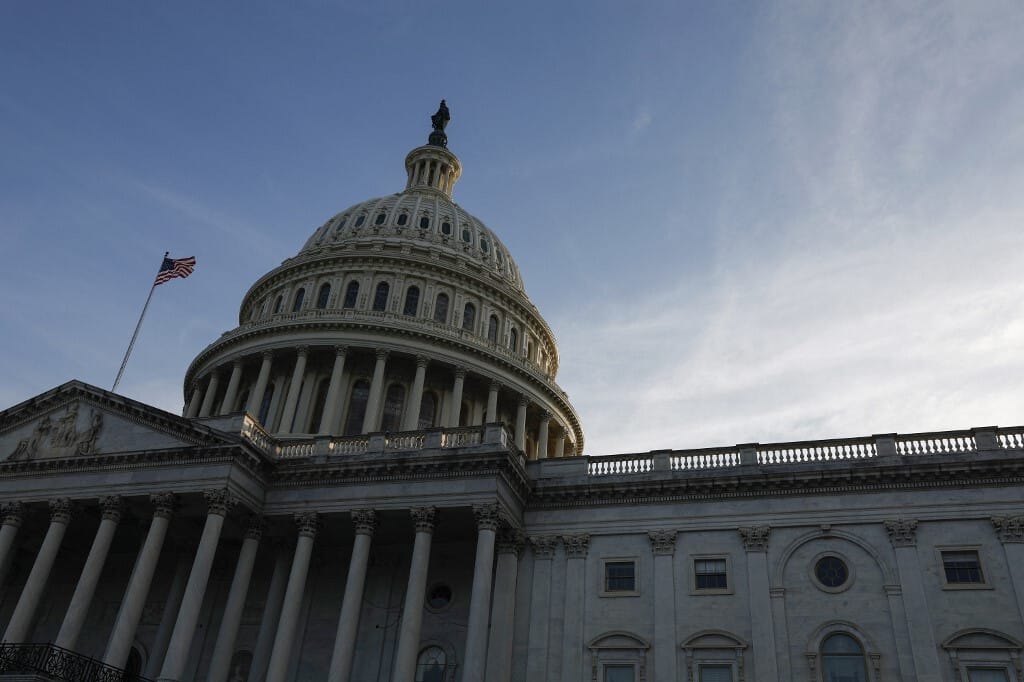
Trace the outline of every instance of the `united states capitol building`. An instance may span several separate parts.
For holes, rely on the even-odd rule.
[[[354,204],[317,227],[298,253],[253,283],[241,301],[238,325],[200,351],[185,374],[181,417],[75,380],[0,412],[0,680],[279,682],[890,682],[1023,682],[1024,676],[1024,428],[979,427],[936,433],[864,435],[838,439],[585,457],[583,423],[556,379],[560,358],[553,333],[528,297],[517,265],[495,232],[451,199],[463,167],[448,147],[443,106],[428,141],[405,156],[405,190]]]

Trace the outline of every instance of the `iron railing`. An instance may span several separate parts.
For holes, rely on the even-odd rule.
[[[63,682],[154,682],[154,680],[113,667],[73,651],[47,643],[30,643],[18,644],[4,642],[0,644],[0,674],[9,673],[33,673],[45,675],[51,679]]]

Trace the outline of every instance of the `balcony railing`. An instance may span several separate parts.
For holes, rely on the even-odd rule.
[[[860,461],[883,458],[887,459],[933,455],[946,455],[1024,449],[1024,427],[992,428],[910,434],[890,434],[856,438],[765,444],[752,444],[706,449],[663,451],[586,458],[588,476],[628,475],[659,471],[689,471],[722,469],[747,465],[768,466]]]
[[[37,643],[17,644],[2,642],[0,646],[0,674],[24,673],[45,675],[47,679],[65,682],[154,682],[153,680],[108,665],[79,653],[50,644]]]

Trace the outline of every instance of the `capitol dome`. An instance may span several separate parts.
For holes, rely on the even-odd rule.
[[[527,296],[518,266],[496,234],[452,199],[452,189],[463,171],[460,161],[447,147],[441,108],[428,144],[414,149],[405,157],[406,185],[403,192],[359,202],[330,218],[314,231],[299,252],[253,284],[243,298],[238,325],[198,354],[185,375],[188,416],[209,417],[246,409],[273,437],[360,437],[372,433],[424,432],[434,428],[455,429],[503,421],[511,429],[516,445],[532,459],[581,454],[584,438],[577,414],[556,382],[558,350],[551,330]]]

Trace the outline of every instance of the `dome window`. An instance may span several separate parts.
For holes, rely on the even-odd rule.
[[[344,216],[339,222],[336,229],[340,230],[345,227],[347,220],[347,216]]]
[[[360,227],[364,224],[366,216],[365,215],[362,215],[358,216],[355,222],[354,227]]]
[[[447,321],[449,305],[449,296],[445,293],[439,293],[436,298],[434,312],[434,322],[446,323]]]
[[[359,283],[356,281],[351,281],[347,286],[342,308],[349,309],[355,308],[357,301],[359,290]]]
[[[487,339],[492,343],[496,343],[497,339],[499,322],[497,316],[492,314],[489,319],[488,326]]]
[[[467,228],[463,228],[461,235],[463,241],[467,243],[471,243],[471,231]]]
[[[375,225],[383,225],[386,219],[386,215],[383,211],[376,216],[375,223]]]
[[[517,330],[513,327],[510,331],[509,340],[509,347],[511,351],[516,352],[518,345],[518,334]]]
[[[292,307],[292,312],[299,312],[302,307],[304,301],[305,289],[301,287],[296,293]]]
[[[423,216],[420,218],[419,225],[420,229],[425,229],[423,230],[429,229],[430,225],[430,220],[428,216]]]
[[[410,316],[416,316],[418,308],[418,304],[420,295],[420,289],[416,286],[410,286],[407,290],[403,310],[403,315]]]
[[[442,223],[441,228],[442,233],[450,236],[452,233],[452,226],[450,222],[446,221]]]
[[[325,309],[327,306],[331,291],[331,287],[329,283],[324,283],[320,288],[318,293],[316,305],[317,309]]]
[[[499,265],[503,265],[504,261],[503,255],[501,251],[497,249],[496,248],[495,253],[495,254],[497,261]]]
[[[408,214],[403,213],[398,216],[397,221],[397,225],[402,226],[406,225],[408,221]]]
[[[480,238],[480,247],[483,253],[489,253],[489,241],[485,238]]]
[[[377,286],[375,293],[372,309],[373,311],[384,312],[387,308],[388,299],[390,288],[388,282],[380,282]]]
[[[468,302],[465,304],[462,322],[462,327],[464,330],[473,331],[475,327],[475,321],[476,309],[473,303]]]
[[[283,301],[283,295],[278,295],[275,301],[273,308],[273,314],[277,314],[281,312]]]

